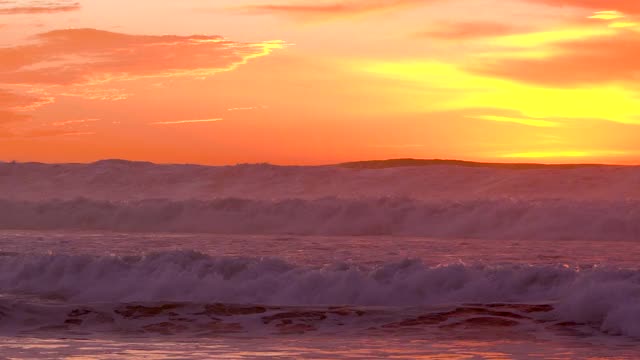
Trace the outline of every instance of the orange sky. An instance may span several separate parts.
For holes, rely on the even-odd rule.
[[[266,162],[281,164],[316,164],[379,158],[447,158],[507,162],[579,162],[640,163],[640,2],[633,0],[140,0],[4,0],[0,2],[0,160],[60,162],[84,162],[107,158],[215,164]]]

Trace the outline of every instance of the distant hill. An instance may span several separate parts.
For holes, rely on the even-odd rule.
[[[600,164],[550,164],[528,163],[490,163],[455,160],[429,159],[414,159],[408,158],[406,159],[400,159],[378,160],[351,162],[343,163],[336,165],[341,167],[359,169],[379,169],[401,167],[431,166],[436,165],[448,165],[468,167],[484,167],[493,168],[516,169],[530,169],[553,168],[563,168],[567,169],[574,168],[593,167],[608,166]]]

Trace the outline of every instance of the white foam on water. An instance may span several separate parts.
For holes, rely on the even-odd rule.
[[[471,265],[457,264],[430,266],[416,260],[393,262],[370,268],[346,263],[338,263],[322,267],[308,267],[290,264],[278,258],[261,259],[226,257],[214,257],[191,251],[176,251],[129,257],[105,256],[23,255],[1,256],[0,261],[0,289],[14,297],[25,296],[41,299],[56,299],[67,304],[103,304],[184,302],[198,304],[217,303],[307,307],[320,306],[347,306],[397,308],[449,305],[510,303],[515,304],[552,304],[554,310],[545,314],[545,319],[589,325],[606,333],[640,337],[638,322],[640,314],[640,270],[592,267],[583,269],[548,265]]]

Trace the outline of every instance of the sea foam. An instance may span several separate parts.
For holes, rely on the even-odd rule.
[[[1,256],[0,261],[0,287],[6,292],[39,298],[64,300],[66,306],[97,304],[110,304],[114,307],[130,303],[250,304],[270,306],[296,306],[302,309],[321,306],[400,308],[432,307],[437,305],[489,307],[493,304],[544,304],[550,308],[537,319],[546,322],[583,324],[607,333],[640,336],[636,320],[640,309],[640,271],[612,268],[572,268],[565,266],[508,264],[496,265],[472,264],[449,264],[430,266],[417,260],[390,262],[372,268],[345,263],[337,263],[321,267],[309,267],[291,264],[276,258],[262,259],[250,258],[214,257],[191,251],[178,251],[126,257],[106,256],[25,255]]]

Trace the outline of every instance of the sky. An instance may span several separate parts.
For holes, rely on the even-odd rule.
[[[357,160],[403,158],[432,158],[498,162],[597,163],[640,164],[640,1],[631,0],[108,0],[0,0],[0,161],[85,162],[115,158],[170,163],[230,164],[240,163],[323,164]]]

